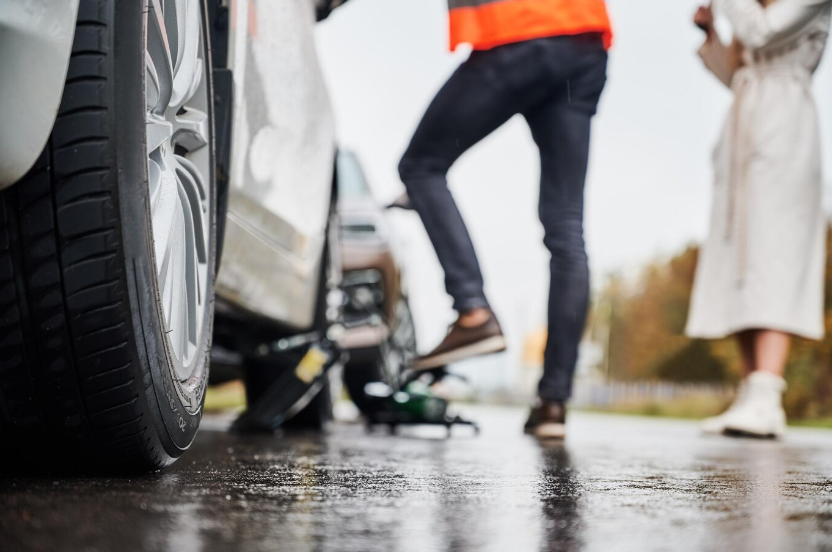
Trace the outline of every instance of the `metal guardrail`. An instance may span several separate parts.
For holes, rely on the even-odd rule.
[[[576,381],[571,404],[577,407],[606,407],[615,405],[652,402],[666,402],[678,399],[699,397],[704,398],[729,399],[734,394],[735,386],[722,383],[681,383],[658,381],[630,382],[598,382]]]

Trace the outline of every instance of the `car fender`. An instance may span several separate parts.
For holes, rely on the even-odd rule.
[[[79,0],[0,0],[0,190],[8,187],[24,176],[38,158],[50,135],[60,104],[74,36]]]
[[[314,0],[252,0],[232,2],[229,7],[228,67],[233,76],[233,115],[229,173],[228,214],[225,222],[223,257],[217,279],[216,293],[225,302],[283,327],[303,331],[314,325],[319,287],[318,279],[326,240],[326,230],[332,199],[334,160],[336,148],[333,114],[315,49],[314,30]]]

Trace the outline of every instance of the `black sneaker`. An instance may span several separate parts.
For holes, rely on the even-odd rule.
[[[532,408],[528,419],[524,427],[525,433],[536,436],[540,439],[565,439],[565,425],[566,409],[564,403],[560,402],[541,401],[538,405]]]

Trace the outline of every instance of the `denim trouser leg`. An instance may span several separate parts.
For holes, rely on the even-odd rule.
[[[512,99],[484,55],[492,52],[476,52],[459,67],[434,98],[423,117],[399,165],[399,172],[414,208],[421,217],[445,273],[446,291],[453,297],[455,310],[460,312],[489,306],[483,288],[483,278],[470,236],[448,186],[446,174],[460,155],[500,126],[517,112]]]
[[[450,191],[447,186],[444,173],[425,174],[422,178],[414,178],[413,174],[408,174],[409,190],[420,190],[415,194],[409,192],[412,205],[421,217],[445,273],[446,290],[454,299],[453,308],[459,312],[469,311],[478,308],[488,308],[489,304],[484,293],[484,283],[476,254],[465,224]],[[454,235],[454,240],[445,238]]]
[[[586,320],[589,297],[589,272],[583,237],[583,197],[588,157],[590,126],[606,77],[606,55],[598,35],[583,35],[533,40],[473,53],[450,78],[431,103],[398,167],[412,203],[422,219],[445,273],[446,290],[454,299],[454,308],[461,311],[489,305],[483,291],[483,280],[472,242],[447,184],[447,172],[459,156],[516,114],[522,114],[529,124],[541,158],[540,216],[545,230],[544,242],[551,254],[551,280],[548,306],[549,338],[546,347],[544,373],[538,390],[542,399],[564,401],[570,397],[578,347]]]
[[[543,400],[566,401],[571,397],[572,383],[577,361],[578,348],[585,326],[589,304],[589,271],[583,232],[583,198],[588,159],[591,117],[595,113],[570,102],[559,102],[543,106],[526,115],[534,138],[541,152],[541,178],[539,216],[544,228],[544,243],[550,253],[550,285],[548,303],[548,336],[544,359],[544,374],[539,385],[538,394]],[[602,79],[587,89],[600,91],[604,82],[602,73],[587,80]]]

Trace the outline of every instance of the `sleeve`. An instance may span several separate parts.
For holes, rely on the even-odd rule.
[[[832,0],[779,0],[765,8],[756,0],[714,0],[714,7],[728,18],[732,25],[736,37],[749,49],[758,49],[769,45],[786,42],[796,36],[816,17],[831,4]]]
[[[736,68],[732,66],[729,46],[724,45],[719,38],[715,36],[705,41],[698,53],[705,65],[725,86],[730,88]]]

